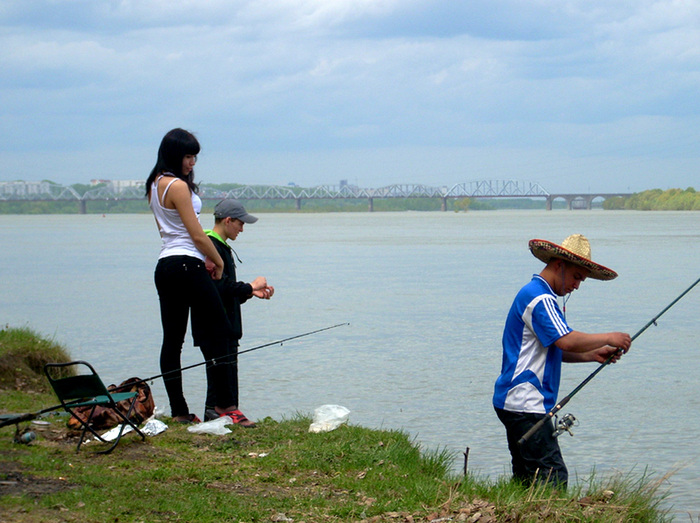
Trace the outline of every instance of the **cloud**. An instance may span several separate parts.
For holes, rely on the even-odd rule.
[[[543,177],[562,185],[577,183],[582,175],[610,185],[609,170],[637,180],[642,190],[657,180],[691,186],[697,164],[700,7],[688,1],[479,0],[467,3],[444,0],[261,0],[257,1],[63,0],[6,0],[0,7],[0,78],[2,145],[8,164],[7,179],[35,179],[37,158],[45,158],[55,178],[69,184],[99,167],[103,178],[134,178],[149,170],[160,138],[170,127],[182,126],[198,133],[211,166],[239,166],[238,178],[278,184],[286,161],[299,184],[358,178],[374,185],[412,175],[411,183],[430,183],[441,176],[457,183],[479,176],[499,178]],[[117,155],[126,153],[125,161],[115,161]]]

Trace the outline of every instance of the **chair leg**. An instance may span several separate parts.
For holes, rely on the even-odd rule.
[[[82,430],[78,444],[75,452],[78,453],[88,431],[94,435],[101,443],[108,443],[108,440],[103,439],[99,433],[89,425],[89,423],[96,408],[95,404],[92,408],[88,416],[88,421],[84,422],[80,417],[73,413],[70,409],[65,409],[82,424]],[[116,446],[121,436],[121,431],[120,434],[113,445],[105,451],[96,452],[102,454],[106,454],[112,451]]]
[[[129,418],[133,410],[138,397],[136,395],[132,401],[126,415],[114,407],[114,411],[125,421],[121,425],[120,430],[112,446],[105,450],[97,452],[100,454],[107,454],[111,452],[118,444],[120,440],[123,435],[127,425],[131,427],[136,433],[140,435],[142,441],[145,441],[145,434],[139,429],[137,425],[131,422]]]
[[[86,435],[87,431],[89,431],[95,436],[102,441],[104,441],[96,431],[89,426],[90,419],[91,419],[97,405],[94,405],[91,410],[87,418],[88,422],[85,422],[71,410],[67,408],[68,412],[80,422],[83,428],[76,449],[76,453],[78,453]]]
[[[109,454],[115,449],[119,442],[123,433],[125,426],[125,424],[121,424],[121,428],[119,433],[117,437],[114,441],[113,443],[108,449],[96,452],[98,454]]]
[[[139,429],[137,425],[130,421],[130,416],[134,409],[136,403],[138,399],[138,396],[135,396],[132,401],[128,410],[128,411],[125,417],[121,412],[118,412],[122,417],[140,436],[143,442],[145,440],[145,434]]]

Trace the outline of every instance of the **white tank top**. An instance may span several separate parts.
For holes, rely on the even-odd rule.
[[[205,255],[197,249],[189,233],[183,223],[177,209],[169,209],[164,206],[165,197],[170,187],[178,178],[174,177],[168,184],[160,200],[158,196],[158,184],[163,175],[159,175],[153,183],[151,189],[151,198],[149,204],[157,221],[161,235],[161,249],[158,259],[170,256],[183,255],[195,257],[201,260],[205,260]],[[198,220],[202,206],[201,198],[191,191],[191,201]]]

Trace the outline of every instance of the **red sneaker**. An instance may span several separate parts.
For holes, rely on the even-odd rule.
[[[245,428],[255,428],[256,424],[248,419],[240,410],[229,411],[220,415],[222,416],[227,416],[231,418],[234,423],[239,425]]]

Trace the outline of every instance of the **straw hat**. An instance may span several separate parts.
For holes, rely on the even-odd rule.
[[[559,258],[575,264],[584,268],[590,271],[589,277],[594,279],[603,280],[611,280],[619,276],[616,272],[591,260],[591,250],[589,241],[582,234],[576,234],[568,236],[562,243],[561,246],[545,240],[537,239],[530,240],[529,245],[530,250],[535,257],[547,264],[553,258]]]

